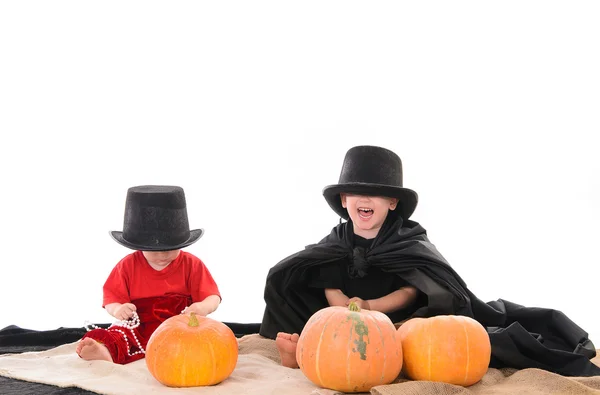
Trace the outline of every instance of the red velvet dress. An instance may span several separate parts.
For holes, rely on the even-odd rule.
[[[103,307],[111,303],[134,303],[141,324],[134,330],[113,324],[109,329],[94,329],[86,333],[83,338],[89,337],[102,343],[107,347],[115,363],[126,364],[145,357],[141,347],[145,350],[149,338],[156,328],[168,318],[181,313],[190,304],[204,300],[209,295],[220,295],[217,285],[203,262],[192,254],[181,251],[176,259],[163,270],[157,271],[149,265],[141,251],[136,251],[122,259],[111,272],[103,287]]]

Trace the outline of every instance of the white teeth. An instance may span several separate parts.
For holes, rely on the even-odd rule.
[[[369,208],[360,207],[359,209],[358,207],[358,216],[363,219],[366,220],[371,219],[374,214],[374,210]]]

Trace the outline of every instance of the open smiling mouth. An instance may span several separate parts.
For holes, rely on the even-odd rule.
[[[361,219],[366,220],[370,219],[373,215],[374,213],[373,209],[368,208],[364,208],[360,207],[362,208],[358,208],[358,214]]]

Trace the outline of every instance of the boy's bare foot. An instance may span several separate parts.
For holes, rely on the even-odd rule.
[[[78,343],[76,350],[77,354],[84,360],[103,360],[113,362],[112,358],[109,351],[106,346],[90,338],[84,338]]]
[[[290,334],[279,332],[276,339],[276,345],[281,358],[282,366],[293,368],[298,368],[296,357],[296,352],[297,344],[299,339],[299,335],[295,333],[294,334]]]

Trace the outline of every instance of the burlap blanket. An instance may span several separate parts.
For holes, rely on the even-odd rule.
[[[160,384],[149,374],[144,359],[124,366],[102,361],[84,361],[75,354],[76,343],[66,344],[46,351],[0,355],[0,376],[64,387],[77,387],[102,394],[121,395],[136,393],[153,394],[204,394],[208,395],[235,394],[282,394],[299,395],[303,394],[330,395],[338,392],[319,388],[307,380],[299,369],[289,369],[281,366],[274,342],[253,333],[239,339],[240,353],[237,367],[228,379],[214,387],[169,388]],[[370,393],[382,395],[409,394],[429,395],[462,394],[596,394],[600,395],[600,377],[570,378],[536,369],[527,369],[519,371],[512,369],[490,369],[480,382],[468,388],[440,383],[410,381],[400,378],[393,384],[374,387]],[[600,349],[594,362],[600,365]]]

